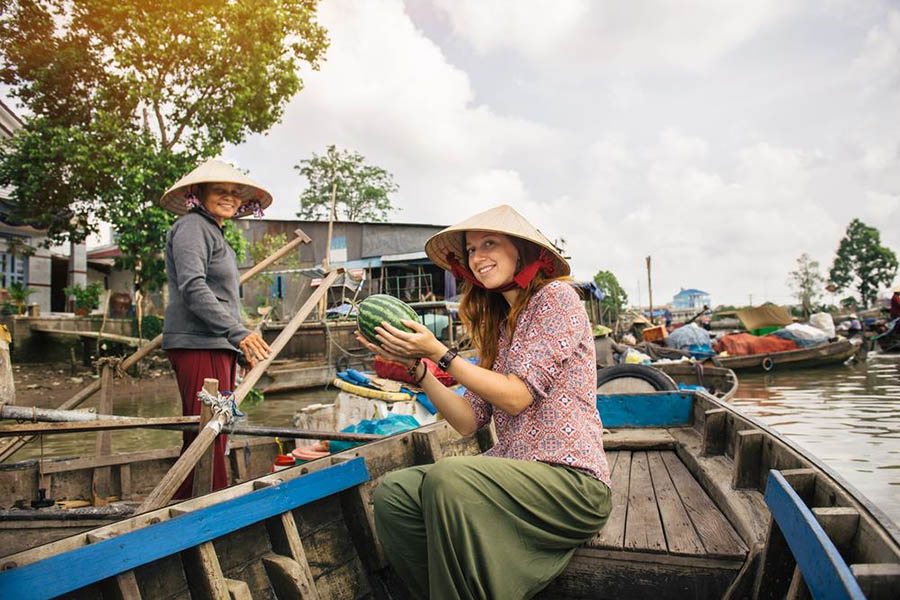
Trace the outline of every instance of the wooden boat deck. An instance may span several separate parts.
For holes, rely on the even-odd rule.
[[[635,452],[622,450],[607,453],[613,480],[614,506],[606,525],[602,531],[587,547],[601,549],[656,553],[706,558],[743,560],[749,550],[730,523],[672,450]]]

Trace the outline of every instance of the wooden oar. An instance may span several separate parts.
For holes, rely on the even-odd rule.
[[[144,428],[174,430],[195,430],[200,420],[199,416],[181,417],[103,419],[72,422],[28,423],[0,426],[0,437],[45,434],[59,434],[100,431],[112,431],[137,428]],[[358,442],[368,442],[383,439],[384,435],[306,430],[293,428],[240,425],[231,425],[223,428],[223,432],[236,435],[241,435],[298,439],[331,440]]]
[[[312,240],[300,229],[294,231],[296,237],[281,248],[240,276],[241,285],[270,265],[283,257],[302,243],[308,243]],[[121,370],[127,370],[161,345],[163,336],[160,334],[146,344],[139,347],[137,351],[124,359],[120,365]],[[101,379],[94,381],[73,396],[58,407],[61,411],[77,407],[85,400],[101,389]],[[13,440],[4,447],[0,448],[0,462],[5,460],[34,438],[30,436],[17,440]]]
[[[143,512],[163,507],[174,495],[178,488],[222,429],[228,417],[222,412],[217,412],[215,416],[201,432],[140,506],[137,512]],[[244,398],[256,383],[315,307],[320,299],[325,296],[333,283],[343,271],[342,267],[332,271],[321,281],[317,290],[309,297],[301,308],[272,343],[269,357],[252,368],[234,393],[234,402],[239,407]]]

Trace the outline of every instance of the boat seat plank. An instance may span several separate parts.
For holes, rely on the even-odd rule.
[[[649,468],[647,452],[634,452],[632,459],[628,496],[628,507],[626,517],[624,548],[628,550],[649,552],[664,553],[667,549],[666,542]]]
[[[628,487],[631,465],[632,453],[627,451],[615,452],[616,462],[611,467],[612,499],[612,509],[604,527],[598,535],[588,545],[594,547],[617,549],[622,549],[624,541],[625,523],[627,510]],[[608,453],[608,460],[613,453]]]
[[[705,555],[705,550],[683,503],[664,463],[660,452],[647,452],[649,468],[666,539],[668,552],[672,554],[695,555]]]
[[[691,474],[674,452],[660,453],[675,487],[699,536],[708,556],[724,558],[741,558],[746,556],[748,549],[728,520],[718,508]]]

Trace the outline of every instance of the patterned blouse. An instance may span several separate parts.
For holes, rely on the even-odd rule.
[[[492,370],[504,374],[514,374],[526,384],[533,398],[533,403],[516,417],[496,408],[469,390],[465,395],[474,411],[478,428],[486,425],[493,416],[499,442],[484,455],[565,465],[579,469],[611,486],[610,474],[602,442],[602,424],[596,408],[596,373],[594,344],[587,315],[577,294],[571,286],[563,282],[555,281],[546,285],[535,294],[519,315],[512,340],[509,344],[505,328],[501,328],[498,355]]]

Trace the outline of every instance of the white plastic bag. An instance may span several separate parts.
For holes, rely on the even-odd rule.
[[[809,320],[809,324],[814,327],[823,331],[829,340],[835,337],[835,325],[832,317],[830,313],[822,312],[812,314]]]

